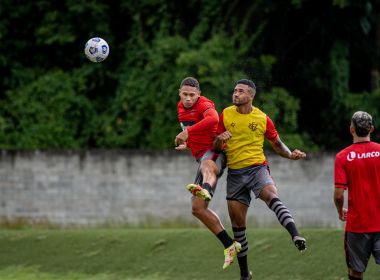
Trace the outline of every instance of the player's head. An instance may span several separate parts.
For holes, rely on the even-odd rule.
[[[237,81],[235,85],[233,96],[233,104],[237,106],[242,105],[249,103],[252,103],[256,93],[256,87],[253,81],[246,79],[242,79],[238,81]]]
[[[200,96],[201,92],[200,88],[199,83],[196,78],[190,77],[186,77],[186,78],[182,80],[179,90],[179,94],[181,101],[183,104],[185,108],[191,108],[196,102]]]
[[[372,117],[369,113],[362,111],[358,111],[353,114],[353,115],[351,119],[351,124],[350,128],[352,131],[350,132],[355,132],[358,137],[365,137],[369,135],[373,130],[374,129],[373,124]]]

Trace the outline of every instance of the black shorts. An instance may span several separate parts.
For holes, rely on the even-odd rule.
[[[208,151],[204,153],[202,157],[196,160],[199,164],[198,168],[194,182],[195,184],[202,185],[203,181],[203,177],[200,171],[200,166],[202,161],[207,160],[213,160],[216,164],[218,168],[218,172],[217,177],[221,177],[226,166],[226,157],[224,153],[225,152],[218,153],[211,151],[213,150],[208,150]],[[216,186],[212,186],[213,188]]]
[[[377,264],[380,264],[380,232],[370,233],[360,233],[346,232],[345,237],[344,244],[346,257],[347,267],[352,269],[358,272],[365,272],[367,265],[371,255],[372,254]]]
[[[227,184],[227,200],[235,200],[240,202],[250,207],[251,197],[251,192],[255,193],[255,197],[258,198],[263,188],[268,185],[275,185],[274,181],[270,174],[268,165],[251,166],[239,169],[228,169]]]

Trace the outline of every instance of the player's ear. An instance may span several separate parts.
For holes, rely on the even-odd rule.
[[[353,136],[355,133],[355,129],[353,125],[351,123],[350,128],[350,132]]]
[[[250,91],[249,94],[250,92],[249,96],[252,102],[254,100],[255,96],[255,91]]]
[[[368,133],[372,133],[374,130],[374,126],[371,126],[370,132]]]

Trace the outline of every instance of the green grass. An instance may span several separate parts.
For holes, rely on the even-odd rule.
[[[122,279],[126,280],[139,279],[143,280],[192,279],[240,279],[237,262],[225,271],[221,269],[223,261],[222,245],[207,229],[124,229],[58,230],[0,230],[0,280],[7,280],[117,280]],[[308,240],[308,250],[302,254],[298,252],[283,229],[249,229],[248,236],[250,247],[249,258],[250,268],[254,274],[254,279],[267,280],[318,280],[322,279],[339,280],[347,279],[343,247],[343,231],[328,229],[306,229],[302,231]],[[379,268],[371,258],[369,266],[365,275],[365,279],[379,279]]]

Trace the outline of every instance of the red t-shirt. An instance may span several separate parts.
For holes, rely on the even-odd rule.
[[[201,157],[207,150],[211,149],[216,133],[218,125],[219,118],[214,103],[210,100],[203,96],[200,96],[196,103],[190,108],[185,108],[180,100],[178,104],[178,118],[181,125],[182,129],[187,129],[188,133],[187,146],[191,151],[193,156],[197,159]]]
[[[380,232],[380,144],[373,142],[361,142],[353,144],[339,152],[336,156],[334,172],[335,188],[344,188],[348,190],[348,211],[347,216],[346,231],[363,233],[364,232]]]

